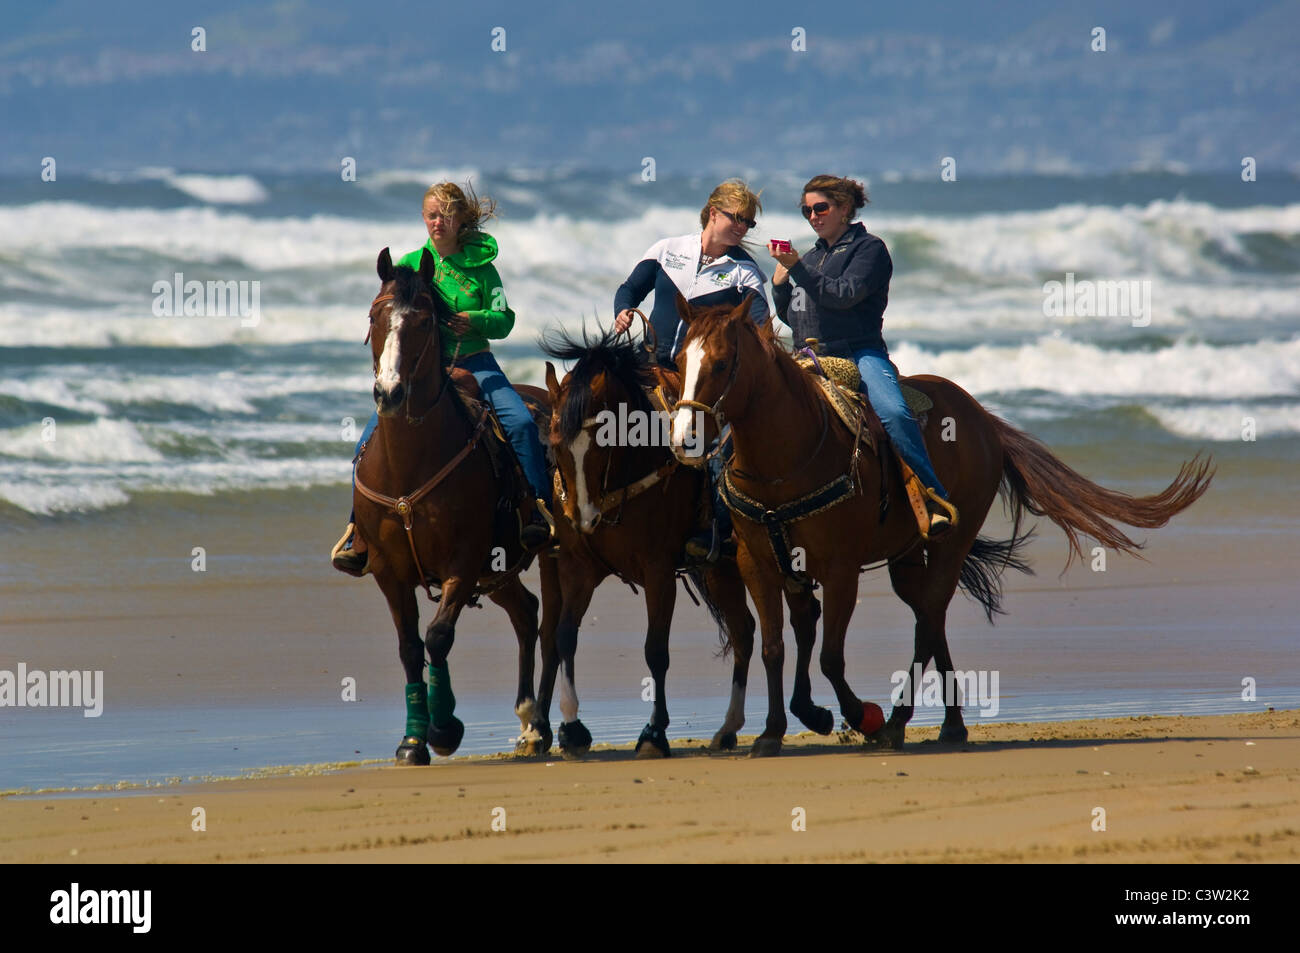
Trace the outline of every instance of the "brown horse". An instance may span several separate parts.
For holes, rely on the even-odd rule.
[[[510,474],[489,448],[487,410],[462,401],[442,360],[439,325],[451,316],[449,307],[430,285],[435,263],[425,250],[418,270],[393,266],[388,248],[379,255],[377,271],[383,286],[370,309],[370,339],[376,376],[374,392],[380,421],[357,463],[354,502],[356,531],[369,548],[369,565],[387,602],[399,636],[399,653],[407,679],[407,729],[395,755],[400,763],[429,764],[426,740],[440,756],[453,754],[463,737],[464,725],[455,716],[447,659],[459,614],[474,599],[476,586],[508,614],[519,643],[519,680],[515,710],[523,729],[519,749],[525,753],[544,753],[552,740],[534,724],[534,661],[538,631],[538,599],[524,587],[517,573],[532,559],[519,544],[517,516],[502,504]],[[559,595],[554,559],[543,558],[540,567],[542,583],[542,630],[549,639]],[[430,584],[441,587],[440,606],[420,643],[416,589],[422,586],[433,600]],[[427,691],[422,677],[427,649],[430,675]]]
[[[582,756],[590,746],[592,736],[577,717],[578,704],[574,676],[577,631],[597,586],[610,575],[644,588],[648,622],[644,653],[654,681],[653,716],[638,738],[637,757],[665,757],[671,753],[665,730],[669,723],[665,683],[669,660],[668,642],[676,595],[676,575],[686,541],[697,526],[702,504],[707,505],[703,472],[680,466],[667,446],[665,393],[676,395],[678,376],[652,366],[644,350],[608,331],[596,339],[579,342],[562,334],[542,346],[551,357],[576,363],[561,384],[548,361],[547,383],[554,412],[550,440],[558,464],[554,503],[562,600],[553,648],[543,637],[543,669],[537,706],[546,714],[557,670],[561,680],[559,747],[568,757]],[[744,585],[733,561],[724,559],[711,568],[688,572],[734,653],[731,704],[711,747],[733,749],[744,720],[744,695],[756,624],[745,603]],[[704,443],[694,449],[703,458]],[[616,423],[630,424],[620,433]]]
[[[925,666],[932,657],[945,685],[953,668],[945,631],[946,610],[959,584],[982,604],[989,619],[1001,609],[1001,571],[1008,566],[1029,571],[1018,552],[1029,536],[1019,531],[1025,511],[1050,518],[1065,532],[1073,555],[1082,556],[1081,533],[1108,547],[1134,555],[1142,547],[1109,521],[1147,528],[1160,527],[1206,492],[1212,475],[1208,462],[1185,462],[1175,480],[1160,494],[1137,498],[1096,485],[1062,463],[1044,445],[984,410],[971,396],[951,381],[929,375],[903,379],[934,401],[923,431],[933,464],[959,513],[958,523],[943,537],[923,539],[902,490],[903,483],[892,451],[885,466],[859,443],[857,434],[827,410],[818,384],[784,349],[772,331],[746,319],[748,305],[695,312],[680,298],[677,307],[690,326],[679,362],[684,376],[683,399],[673,411],[673,449],[692,439],[694,408],[701,406],[731,423],[735,450],[724,481],[740,541],[739,566],[759,614],[770,699],[767,727],[754,746],[754,754],[777,754],[787,724],[781,701],[782,658],[781,587],[823,586],[824,638],[820,661],[848,724],[884,743],[900,747],[913,704],[896,704],[887,725],[876,705],[862,702],[845,681],[844,638],[856,601],[861,567],[887,560],[894,592],[913,610],[916,620],[913,665]],[[834,722],[830,712],[813,704],[808,673],[812,644],[800,643],[790,710],[811,729],[826,734]],[[1013,520],[1012,539],[999,542],[976,536],[1000,489]],[[947,698],[941,741],[966,741],[959,699]],[[805,574],[790,573],[789,552],[799,555]],[[904,686],[904,700],[914,702],[919,685]]]

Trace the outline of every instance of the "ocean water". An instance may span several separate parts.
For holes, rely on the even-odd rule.
[[[429,181],[468,178],[499,201],[501,218],[488,227],[503,248],[498,266],[518,322],[511,337],[494,346],[512,380],[540,384],[544,365],[535,341],[542,331],[610,321],[614,291],[654,240],[691,231],[713,180],[667,179],[652,183],[582,170],[399,170],[345,183],[329,176],[216,175],[142,168],[133,173],[41,182],[0,177],[0,530],[75,520],[90,538],[138,503],[141,513],[197,511],[259,491],[312,487],[338,495],[341,528],[354,438],[371,413],[369,354],[362,345],[380,248],[403,252],[423,244],[419,199]],[[884,333],[901,371],[948,376],[1015,424],[1100,466],[1099,480],[1123,468],[1126,489],[1150,493],[1166,484],[1180,460],[1207,449],[1234,467],[1234,479],[1285,480],[1300,459],[1300,180],[1149,172],[1100,176],[1003,178],[937,183],[892,176],[869,180],[874,199],[862,219],[888,243],[896,265]],[[182,709],[123,705],[89,733],[78,712],[32,713],[6,723],[0,789],[81,786],[230,774],[264,765],[390,757],[401,722],[400,696],[356,707],[312,709],[267,702]],[[1164,713],[1223,713],[1300,705],[1300,678],[1284,664],[1257,705],[1243,707],[1235,661],[1153,682],[1076,659],[1054,676],[1036,663],[1005,683],[1001,721]],[[258,282],[258,318],[156,315],[155,282],[171,285],[179,272],[184,280]],[[1142,315],[1047,313],[1046,282],[1150,282]],[[787,238],[806,250],[812,234],[793,208],[804,175],[750,172],[767,205],[752,239]],[[508,750],[515,732],[506,699],[461,694],[466,754]],[[672,739],[711,737],[725,709],[725,670],[714,695],[704,686],[672,697]],[[646,706],[620,698],[582,712],[598,741],[631,742],[647,717]],[[1288,638],[1283,608],[1239,625],[1243,646],[1278,659]],[[761,670],[752,666],[747,728],[756,731],[764,710]],[[1292,532],[1293,511],[1252,515],[1251,531]],[[964,667],[995,667],[1016,656],[1009,642],[983,660],[958,659]],[[21,586],[29,568],[0,556],[0,580]],[[1134,662],[1167,670],[1165,655]],[[920,711],[915,724],[936,724],[938,713]],[[1247,419],[1256,441],[1242,442]]]
[[[423,187],[434,178],[468,178],[499,201],[501,218],[488,227],[501,243],[499,269],[518,322],[509,340],[494,346],[513,380],[541,383],[543,365],[536,339],[546,329],[610,320],[613,292],[655,239],[692,230],[712,181],[687,178],[649,182],[578,170],[398,170],[347,183],[330,176],[217,175],[145,168],[132,173],[45,182],[0,178],[0,515],[94,514],[145,493],[228,494],[246,490],[346,484],[354,435],[371,413],[369,356],[362,346],[379,249],[411,250],[426,238],[418,212]],[[955,380],[996,412],[1052,442],[1127,447],[1172,444],[1171,457],[1240,440],[1249,417],[1260,449],[1276,459],[1295,460],[1300,443],[1300,181],[1292,177],[1244,184],[1237,176],[1154,172],[1085,177],[1026,177],[939,183],[891,177],[868,181],[875,197],[863,220],[887,241],[896,264],[884,333],[902,373],[936,373]],[[156,315],[156,281],[171,287],[178,272],[185,281],[258,282],[257,317]],[[1045,282],[1149,282],[1141,315],[1051,314]],[[812,234],[793,208],[803,176],[749,173],[768,206],[752,239],[789,238],[806,250]]]

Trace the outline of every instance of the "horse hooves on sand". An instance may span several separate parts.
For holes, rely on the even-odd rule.
[[[796,711],[792,706],[791,710],[808,729],[820,735],[828,735],[833,731],[835,722],[834,715],[830,709],[814,705]]]
[[[782,739],[758,737],[755,741],[750,751],[750,757],[770,757],[777,756],[781,753],[782,747]]]
[[[903,750],[905,726],[901,724],[887,723],[877,731],[866,738],[864,747],[875,749],[899,751]]]
[[[641,733],[636,745],[635,751],[637,759],[665,758],[671,755],[670,747],[663,729],[647,724]]]
[[[428,730],[428,742],[433,751],[440,756],[445,757],[452,755],[459,747],[465,731],[464,723],[453,715],[449,724],[437,726],[431,724]]]
[[[950,725],[945,722],[940,731],[938,738],[939,743],[944,744],[963,744],[967,742],[968,738],[968,732],[966,726],[962,724]]]
[[[431,759],[424,739],[413,736],[406,736],[400,743],[395,753],[396,763],[400,765],[407,765],[424,766],[430,764]]]
[[[558,732],[558,744],[562,755],[567,759],[574,760],[586,757],[592,742],[592,738],[589,732],[580,720],[569,723],[562,723]]]
[[[539,724],[535,721],[518,739],[515,750],[516,754],[522,756],[542,756],[548,753],[552,747],[553,737],[549,724]]]
[[[710,750],[732,751],[736,749],[738,744],[737,736],[735,732],[724,732],[720,730],[715,735],[709,745]]]

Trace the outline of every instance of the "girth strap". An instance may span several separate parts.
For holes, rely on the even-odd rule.
[[[793,567],[788,528],[791,524],[821,513],[848,498],[856,492],[856,485],[850,473],[843,474],[809,494],[771,509],[740,492],[734,485],[729,468],[723,472],[723,478],[720,489],[723,500],[732,511],[752,522],[762,524],[767,531],[772,550],[782,574],[799,589],[811,590],[814,584],[810,577]]]
[[[489,415],[484,405],[467,444],[428,481],[411,493],[395,498],[378,493],[365,486],[358,474],[355,479],[357,490],[365,497],[397,514],[402,519],[420,582],[430,600],[436,601],[426,579],[413,538],[413,506],[448,476],[477,446],[486,428]]]

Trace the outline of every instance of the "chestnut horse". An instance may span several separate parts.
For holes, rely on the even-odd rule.
[[[426,742],[440,755],[451,755],[461,743],[465,725],[453,715],[455,703],[447,662],[459,615],[480,586],[510,617],[519,645],[519,679],[515,711],[524,729],[519,743],[522,753],[544,753],[552,739],[534,723],[534,660],[538,635],[537,598],[524,587],[517,573],[532,559],[501,525],[517,526],[513,512],[500,516],[507,472],[488,450],[486,407],[472,412],[456,393],[440,347],[440,323],[450,317],[450,308],[431,286],[435,265],[427,249],[417,270],[393,266],[388,248],[379,255],[377,270],[382,286],[370,310],[378,425],[357,463],[354,502],[356,531],[369,547],[369,566],[387,602],[399,636],[399,654],[407,680],[407,729],[395,755],[400,763],[429,764]],[[559,593],[553,558],[541,559],[543,633],[552,632]],[[423,586],[433,600],[430,584],[441,587],[440,605],[421,642],[418,632],[417,588]],[[427,649],[430,677],[427,690],[422,677]],[[532,402],[539,403],[535,387]]]
[[[892,450],[886,465],[858,444],[857,435],[827,410],[818,384],[786,352],[773,332],[746,319],[748,306],[694,311],[679,297],[678,308],[689,327],[679,364],[684,366],[683,398],[673,410],[674,451],[692,439],[694,408],[703,407],[731,424],[735,450],[725,476],[740,543],[739,567],[759,614],[770,691],[767,729],[754,745],[754,754],[777,754],[786,725],[782,699],[781,588],[809,586],[809,578],[823,587],[824,641],[819,661],[848,723],[883,743],[900,747],[919,685],[904,686],[904,704],[896,704],[886,725],[877,705],[862,702],[845,681],[844,638],[856,601],[861,567],[887,560],[894,591],[916,615],[913,666],[934,660],[945,685],[953,668],[944,627],[948,605],[959,584],[982,604],[989,619],[1001,609],[1001,571],[1008,566],[1029,571],[1019,553],[1028,536],[1019,531],[1025,511],[1052,519],[1065,533],[1073,556],[1082,556],[1081,533],[1114,550],[1135,554],[1141,547],[1109,520],[1145,528],[1159,527],[1201,497],[1212,478],[1209,461],[1184,463],[1174,481],[1158,495],[1137,498],[1096,485],[1062,463],[1041,443],[984,410],[965,390],[945,379],[927,375],[903,379],[934,401],[923,433],[934,466],[958,511],[958,523],[941,538],[922,540]],[[811,646],[800,643],[790,710],[813,731],[828,733],[834,717],[812,702],[809,672]],[[1013,522],[1012,539],[999,542],[976,536],[1000,489]],[[959,699],[947,698],[941,741],[961,742],[967,739]],[[784,574],[775,552],[782,532],[807,563],[804,578]]]
[[[668,639],[675,605],[677,569],[687,540],[697,527],[702,505],[708,505],[702,471],[680,466],[667,446],[667,405],[679,386],[677,375],[652,366],[646,352],[613,332],[605,332],[596,339],[579,342],[563,334],[542,345],[549,356],[577,363],[560,384],[553,366],[547,362],[547,385],[554,410],[550,438],[557,465],[554,505],[562,596],[554,648],[543,638],[543,669],[537,706],[546,714],[557,669],[561,680],[560,705],[564,721],[558,732],[558,747],[569,757],[581,757],[590,746],[591,736],[578,718],[574,666],[578,628],[599,583],[610,575],[643,586],[648,619],[644,653],[654,681],[653,715],[636,742],[637,757],[664,757],[670,754],[665,678],[669,663]],[[756,624],[746,605],[744,586],[733,560],[723,559],[712,568],[688,573],[734,653],[731,702],[723,724],[711,742],[714,749],[734,749],[744,718],[744,695]],[[616,421],[631,422],[625,433],[617,433]],[[646,393],[654,388],[659,406]],[[703,442],[694,448],[703,460]]]

